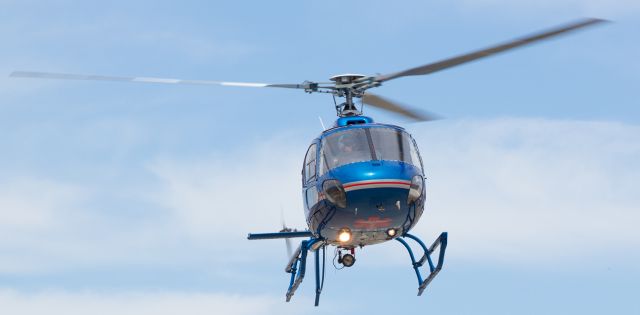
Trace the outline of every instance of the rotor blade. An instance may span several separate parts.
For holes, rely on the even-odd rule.
[[[411,109],[406,106],[398,104],[390,100],[386,99],[374,94],[369,93],[365,93],[362,98],[363,102],[374,107],[389,111],[402,115],[416,121],[429,121],[439,119],[439,117],[421,110]]]
[[[285,238],[285,240],[287,251],[287,257],[290,258],[291,258],[292,254],[292,249],[291,240],[289,238]]]
[[[284,216],[284,211],[281,205],[280,209],[281,221],[282,228],[281,232],[292,232],[292,229],[287,227]],[[285,238],[285,242],[287,253],[287,258],[291,258],[292,254],[292,248],[291,241],[287,238]]]
[[[282,206],[280,208],[280,219],[282,227],[282,230],[280,231],[285,232],[289,230],[287,229],[284,217],[284,212]]]
[[[15,71],[10,74],[10,77],[23,78],[61,79],[68,80],[83,80],[106,81],[133,82],[155,83],[166,84],[210,85],[230,86],[245,87],[273,87],[282,88],[305,89],[311,88],[312,83],[294,84],[280,84],[258,83],[236,82],[215,81],[203,80],[186,80],[167,78],[145,77],[126,77],[114,76],[92,75],[57,73],[42,72],[22,71]]]
[[[607,21],[595,18],[584,19],[559,27],[513,40],[505,43],[444,60],[429,64],[389,74],[377,76],[374,80],[380,82],[386,81],[405,76],[422,75],[428,74],[486,57],[535,42],[553,37],[561,34],[588,26]]]

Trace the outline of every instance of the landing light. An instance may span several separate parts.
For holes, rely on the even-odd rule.
[[[350,242],[352,235],[351,231],[347,228],[344,228],[340,230],[338,234],[338,241],[342,243]]]
[[[386,233],[389,237],[393,237],[397,234],[397,230],[395,228],[391,228],[387,230]]]
[[[415,175],[412,179],[408,196],[407,203],[408,204],[410,205],[417,201],[421,197],[423,189],[424,183],[422,176],[418,175]]]
[[[323,191],[327,199],[328,200],[340,208],[346,208],[347,203],[346,198],[346,194],[342,185],[338,180],[330,179],[323,182]]]

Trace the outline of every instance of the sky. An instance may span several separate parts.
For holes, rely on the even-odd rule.
[[[569,0],[511,1],[506,0],[261,2],[167,1],[0,1],[0,145],[0,309],[6,314],[257,314],[429,312],[435,314],[640,314],[637,296],[640,291],[640,188],[640,61],[640,1]],[[289,274],[282,272],[287,260],[284,241],[247,241],[246,233],[280,230],[281,215],[291,227],[305,228],[300,187],[300,168],[308,145],[322,130],[318,117],[330,125],[335,118],[332,98],[323,94],[308,95],[294,90],[18,79],[7,77],[14,70],[252,82],[299,83],[305,80],[324,81],[337,73],[388,73],[432,62],[584,17],[608,18],[609,23],[424,77],[403,78],[388,82],[374,93],[439,114],[445,119],[427,123],[410,123],[394,115],[364,108],[376,121],[402,125],[416,138],[427,174],[427,210],[413,233],[429,243],[442,231],[449,231],[449,245],[444,269],[420,298],[416,297],[417,285],[407,254],[397,241],[358,250],[356,266],[335,271],[328,258],[327,277],[319,309],[313,307],[314,283],[309,275],[290,303],[284,303]]]

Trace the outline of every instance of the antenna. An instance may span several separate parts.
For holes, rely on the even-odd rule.
[[[319,115],[318,118],[322,127],[323,131],[327,130],[326,129],[326,128],[321,117]]]

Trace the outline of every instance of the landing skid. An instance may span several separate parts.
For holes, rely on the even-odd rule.
[[[408,252],[412,263],[412,265],[417,277],[419,286],[417,295],[421,296],[425,289],[438,274],[442,268],[447,244],[447,239],[448,233],[444,231],[434,242],[429,248],[417,237],[407,233],[401,238],[395,239],[399,242],[404,245]],[[420,260],[416,261],[413,251],[407,242],[403,238],[405,237],[411,239],[417,242],[423,250],[424,253]],[[420,270],[424,263],[428,262],[430,272],[426,279],[423,280]],[[434,266],[431,255],[439,246],[440,248],[437,264]]]
[[[418,296],[422,295],[426,288],[441,270],[444,262],[444,257],[447,245],[447,232],[443,232],[429,248],[417,237],[407,233],[396,240],[405,246],[411,259],[413,267],[417,277],[419,286],[418,291]],[[309,251],[313,251],[315,255],[315,279],[316,285],[315,306],[318,306],[321,292],[323,287],[325,270],[324,262],[326,261],[325,252],[327,244],[321,239],[312,237],[302,241],[293,254],[285,268],[285,272],[290,273],[290,282],[286,294],[286,302],[289,302],[302,282],[305,276],[307,256]],[[250,234],[248,238],[252,240],[263,239],[289,238],[310,236],[311,232],[306,231],[302,232],[288,232],[272,233]],[[418,242],[424,253],[420,259],[416,261],[413,251],[407,242],[403,238],[408,238]],[[430,272],[426,279],[423,280],[420,269],[425,263],[427,261]],[[434,265],[431,255],[440,247],[437,264]],[[322,272],[320,266],[320,251],[322,251],[323,261]]]
[[[325,257],[325,244],[320,239],[310,238],[312,239],[302,241],[300,245],[294,253],[285,269],[286,272],[291,274],[290,283],[286,295],[286,302],[289,302],[305,276],[307,254],[309,250],[314,250],[315,258],[315,279],[316,285],[315,306],[319,306],[319,300],[323,285],[324,279],[324,265],[323,263],[322,278],[321,280],[320,261],[320,252],[322,249],[323,259],[324,263]]]
[[[289,286],[286,293],[286,302],[289,302],[305,277],[307,255],[310,250],[315,252],[315,273],[316,287],[315,306],[318,306],[321,292],[324,284],[325,264],[326,258],[325,253],[326,245],[322,239],[314,238],[311,232],[307,231],[295,232],[258,233],[248,234],[248,240],[276,239],[283,238],[310,237],[310,239],[302,241],[293,254],[285,268],[285,272],[290,273],[291,275]],[[322,251],[323,261],[322,272],[320,269],[320,251]]]

